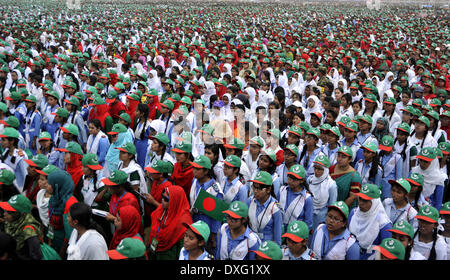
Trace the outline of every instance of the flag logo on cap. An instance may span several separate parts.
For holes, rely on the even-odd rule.
[[[297,223],[295,223],[291,226],[290,230],[291,232],[296,233],[301,229],[299,228]]]
[[[405,222],[406,221],[402,220],[401,221],[397,223],[397,228],[401,229],[405,228]]]
[[[391,250],[395,248],[395,243],[394,239],[391,240],[385,243],[386,248]]]
[[[432,214],[431,213],[431,211],[429,207],[430,206],[425,206],[424,211],[423,209],[423,214],[428,215]]]
[[[261,244],[260,251],[265,251],[269,250],[268,244],[267,241],[265,241]]]
[[[317,158],[317,160],[321,161],[325,159],[325,156],[323,155],[319,155]]]
[[[17,201],[17,195],[16,195],[12,197],[11,198],[9,201],[11,204],[15,204]]]
[[[390,144],[388,139],[384,139],[383,144],[384,145],[389,145]]]
[[[123,240],[122,240],[117,247],[116,250],[120,251],[120,250],[124,249]]]
[[[300,166],[299,165],[293,168],[294,173],[295,172],[299,172],[300,170]]]
[[[427,149],[423,149],[422,154],[426,156],[429,154],[429,150]]]
[[[363,185],[362,191],[364,192],[368,192],[369,190],[367,185],[365,185],[364,187]]]
[[[412,179],[418,179],[419,178],[417,174],[415,173],[414,172],[411,176]]]
[[[232,207],[231,205],[231,210],[234,211],[239,211],[240,209],[238,203],[236,202],[237,203],[233,203]]]
[[[342,207],[343,206],[343,202],[341,201],[340,200],[337,204],[338,207]]]

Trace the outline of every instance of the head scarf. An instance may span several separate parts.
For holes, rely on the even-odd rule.
[[[37,236],[41,237],[41,232],[40,230],[41,226],[39,222],[35,219],[31,213],[22,213],[16,212],[18,217],[12,222],[5,222],[5,232],[13,237],[16,241],[16,248],[19,252],[23,247],[27,239],[32,237]],[[30,228],[24,229],[26,226],[30,226],[34,228],[34,230]]]
[[[324,169],[322,176],[316,178],[315,173],[309,177],[309,188],[313,196],[314,212],[318,211],[327,205],[328,200],[329,196],[329,190],[330,186],[334,181],[329,175],[329,168],[322,166]]]
[[[379,140],[377,141],[381,141],[381,140],[384,136],[389,134],[389,122],[387,118],[381,117],[379,118],[378,118],[376,122],[381,121],[385,122],[384,123],[384,129],[380,130],[375,126],[375,127],[372,132],[372,134]]]
[[[422,195],[426,198],[433,194],[435,189],[437,185],[443,186],[447,176],[440,170],[440,165],[437,157],[433,159],[429,167],[425,170],[421,169],[420,165],[418,165],[411,170],[412,173],[417,173],[423,175],[424,181]]]
[[[169,249],[182,238],[186,230],[184,223],[188,224],[192,224],[192,218],[190,212],[190,207],[184,190],[179,186],[172,185],[167,187],[165,190],[166,194],[168,193],[169,199],[169,206],[167,210],[162,208],[162,203],[151,215],[152,224],[150,232],[149,241],[150,241],[155,237],[158,241],[158,246],[156,251],[165,251]]]
[[[307,107],[304,114],[305,116],[305,120],[308,124],[309,123],[311,118],[311,114],[316,112],[320,112],[321,108],[320,101],[318,97],[314,95],[310,95],[307,99],[307,104],[310,99],[312,99],[315,103],[313,108],[311,108]]]
[[[189,57],[190,62],[191,60],[190,64],[188,61],[188,65],[191,71],[195,69],[196,67],[197,69],[197,62],[196,58],[191,56],[192,57]]]
[[[98,119],[99,120],[101,124],[103,129],[105,129],[105,120],[107,116],[111,116],[110,115],[108,112],[108,105],[106,104],[101,104],[99,105],[95,105],[95,108],[97,109],[92,109],[89,113],[89,118],[90,120],[94,119]]]
[[[154,89],[158,92],[162,91],[161,90],[161,83],[160,79],[157,74],[157,71],[155,70],[151,70],[150,73],[152,76],[152,78],[149,77],[147,84],[149,89]]]
[[[83,155],[75,154],[77,153],[70,153],[70,163],[66,165],[66,170],[72,177],[73,183],[74,181],[74,186],[76,187],[84,173],[83,174],[82,167],[82,163],[81,163]]]
[[[121,222],[121,228],[115,231],[112,238],[109,248],[110,250],[115,249],[118,245],[124,238],[133,237],[138,234],[143,235],[143,228],[140,214],[137,209],[133,206],[129,205],[124,205],[118,210]]]
[[[126,113],[130,116],[131,120],[131,122],[129,126],[132,128],[134,127],[134,123],[136,110],[140,102],[139,100],[135,100],[131,98],[128,98],[129,104],[127,108]]]
[[[126,143],[129,142],[133,143],[133,140],[131,134],[127,131],[125,132],[119,133],[116,142],[111,144],[109,147],[107,154],[106,153],[105,161],[110,172],[114,172],[113,171],[118,169],[118,165],[120,161],[119,158],[119,152],[120,152],[117,148],[122,146]]]
[[[61,170],[57,170],[48,175],[48,182],[51,186],[53,190],[52,196],[50,197],[49,204],[49,210],[50,216],[62,216],[64,213],[66,203],[68,199],[72,196],[74,189],[74,183],[71,176],[67,171]]]
[[[391,221],[390,220],[385,211],[380,199],[376,198],[371,200],[372,204],[371,208],[366,212],[362,212],[358,206],[355,211],[353,216],[350,222],[349,227],[350,232],[355,235],[358,240],[360,244],[361,248],[368,249],[373,243],[379,234],[381,228]]]
[[[159,55],[157,56],[156,56],[155,60],[155,64],[158,65],[160,65],[162,68],[164,72],[165,70],[164,57],[160,55]]]

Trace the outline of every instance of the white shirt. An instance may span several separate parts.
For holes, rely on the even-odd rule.
[[[88,230],[78,239],[78,230],[73,230],[68,244],[67,255],[68,255],[67,260],[109,260],[109,256],[106,252],[108,249],[105,239],[95,230]]]
[[[45,189],[41,189],[37,194],[36,201],[40,219],[41,219],[42,223],[45,227],[49,227],[49,217],[48,210],[50,197],[45,197],[46,190]]]

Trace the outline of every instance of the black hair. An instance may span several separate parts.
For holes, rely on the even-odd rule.
[[[214,102],[219,99],[217,95],[212,95],[211,97],[210,95],[209,104],[209,109],[212,109],[213,105]]]
[[[352,104],[352,98],[351,94],[347,93],[342,96],[346,101],[348,106],[351,106]]]
[[[436,244],[438,237],[438,229],[434,227],[432,235],[433,237],[433,242],[429,257],[428,256],[428,260],[436,260],[437,255],[436,254]],[[414,234],[413,241],[419,232],[419,229],[418,228]]]
[[[72,220],[77,220],[79,224],[80,225],[88,230],[90,229],[94,229],[95,230],[99,233],[105,238],[106,238],[105,234],[103,230],[97,223],[93,221],[92,216],[92,210],[90,206],[86,204],[81,202],[78,202],[74,204],[69,208],[70,217],[71,215]]]
[[[214,155],[218,155],[217,156],[219,159],[220,151],[220,146],[218,144],[214,143],[210,144],[205,144],[205,148],[203,149],[207,150],[205,149],[211,150]],[[212,169],[218,163],[218,159],[217,161],[211,161],[212,165]]]
[[[92,124],[97,128],[103,129],[102,128],[102,126],[100,120],[96,119],[93,119],[88,123]]]
[[[340,107],[340,103],[336,100],[333,100],[329,102],[329,107],[332,108],[338,108]]]
[[[268,157],[270,163],[272,164],[266,172],[267,172],[272,175],[275,173],[277,167],[275,161],[271,160],[273,159],[267,155],[260,155],[259,159],[258,160],[258,164],[261,157],[262,156],[267,156],[267,159]]]
[[[139,103],[137,107],[137,111],[138,110],[145,115],[144,116],[145,120],[149,119],[148,118],[149,113],[149,109],[148,105],[141,103]],[[144,126],[141,132],[140,139],[144,139],[145,135],[146,128],[147,124],[147,121],[145,121]],[[137,126],[137,122],[135,126],[135,130]],[[140,122],[140,119],[137,121]]]

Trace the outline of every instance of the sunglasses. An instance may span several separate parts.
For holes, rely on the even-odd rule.
[[[164,195],[163,194],[162,198],[165,202],[169,202],[169,197]]]

